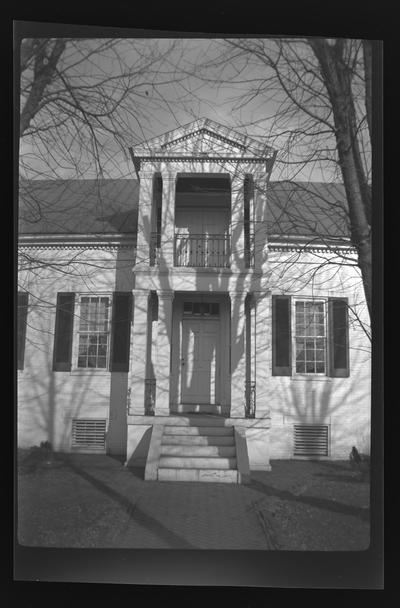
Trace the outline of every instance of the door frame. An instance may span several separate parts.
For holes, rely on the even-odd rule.
[[[220,315],[216,318],[201,317],[197,318],[192,316],[188,317],[182,317],[181,324],[182,329],[181,334],[179,356],[179,374],[180,400],[181,405],[192,405],[197,403],[195,402],[187,401],[183,401],[182,390],[182,384],[184,367],[181,365],[183,342],[183,336],[184,334],[183,329],[184,323],[188,323],[191,321],[195,321],[206,324],[212,322],[217,323],[216,348],[215,373],[215,399],[213,404],[199,402],[199,404],[206,405],[213,405],[220,406],[221,396],[221,322]]]
[[[225,293],[218,294],[191,292],[175,293],[173,313],[173,329],[172,333],[170,402],[171,406],[178,406],[182,405],[181,392],[181,371],[180,358],[182,339],[183,305],[183,301],[202,302],[216,302],[220,304],[219,330],[220,360],[219,370],[220,380],[220,396],[219,403],[221,407],[226,409],[230,403],[230,304],[229,295]]]

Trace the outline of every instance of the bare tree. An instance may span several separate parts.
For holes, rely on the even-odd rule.
[[[277,167],[284,179],[295,180],[300,174],[303,180],[316,181],[306,176],[322,175],[321,181],[343,180],[346,196],[346,206],[352,243],[357,253],[357,263],[361,272],[368,309],[371,313],[371,125],[372,98],[371,85],[372,63],[372,46],[370,41],[346,39],[280,39],[232,39],[215,41],[218,49],[194,71],[192,66],[187,70],[219,87],[228,81],[237,92],[230,101],[236,116],[237,126],[255,136],[267,136],[268,144],[278,148]]]
[[[23,39],[20,50],[21,79],[20,86],[21,103],[20,126],[20,162],[21,176],[53,179],[58,178],[90,176],[101,178],[111,174],[115,177],[123,177],[122,161],[128,161],[127,147],[153,134],[156,121],[162,126],[161,110],[168,107],[167,88],[172,82],[176,84],[179,79],[171,70],[166,60],[171,53],[179,60],[177,41],[136,39],[87,39],[48,38],[44,39]]]

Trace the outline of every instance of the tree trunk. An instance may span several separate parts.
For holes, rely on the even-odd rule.
[[[33,69],[34,75],[32,86],[20,117],[20,136],[22,136],[28,128],[32,120],[38,111],[42,102],[45,92],[52,79],[57,68],[57,64],[66,47],[66,40],[62,39],[57,39],[51,49],[51,42],[44,44],[39,39],[36,43],[36,50]],[[21,58],[22,62],[26,61],[24,51],[28,52],[29,48],[21,48]],[[33,42],[30,53],[35,45]]]
[[[372,265],[371,258],[370,209],[371,204],[368,184],[362,166],[356,127],[356,117],[351,88],[351,74],[344,60],[344,45],[342,40],[332,45],[325,40],[317,39],[311,39],[309,43],[320,65],[321,73],[331,101],[335,125],[335,135],[337,143],[338,154],[349,210],[352,242],[358,253],[358,263],[362,276],[365,295],[370,315],[371,315]]]

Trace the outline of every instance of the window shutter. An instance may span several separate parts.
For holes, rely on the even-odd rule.
[[[329,328],[329,364],[331,377],[349,377],[349,348],[348,325],[348,302],[347,298],[329,298],[328,306]]]
[[[24,292],[18,292],[17,336],[17,347],[18,367],[19,371],[24,369],[25,340],[26,338],[27,313],[28,309],[28,293]]]
[[[291,375],[291,296],[272,296],[272,375],[286,376]]]
[[[53,353],[53,371],[71,371],[71,366],[74,316],[75,296],[74,292],[64,293],[57,293],[56,319],[55,323],[54,348]]]
[[[129,367],[130,335],[131,329],[132,307],[132,293],[128,292],[114,292],[113,297],[112,337],[111,344],[110,371],[117,372],[129,372]]]

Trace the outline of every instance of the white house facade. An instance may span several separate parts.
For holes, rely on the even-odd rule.
[[[23,448],[50,440],[55,450],[122,454],[128,466],[145,466],[145,479],[235,482],[246,481],[253,470],[270,470],[273,458],[347,458],[353,444],[365,452],[369,450],[370,417],[370,351],[365,329],[368,320],[361,281],[346,227],[346,209],[338,189],[269,182],[277,152],[264,145],[204,118],[131,149],[133,171],[132,180],[25,182],[20,183],[18,374],[18,442]]]

